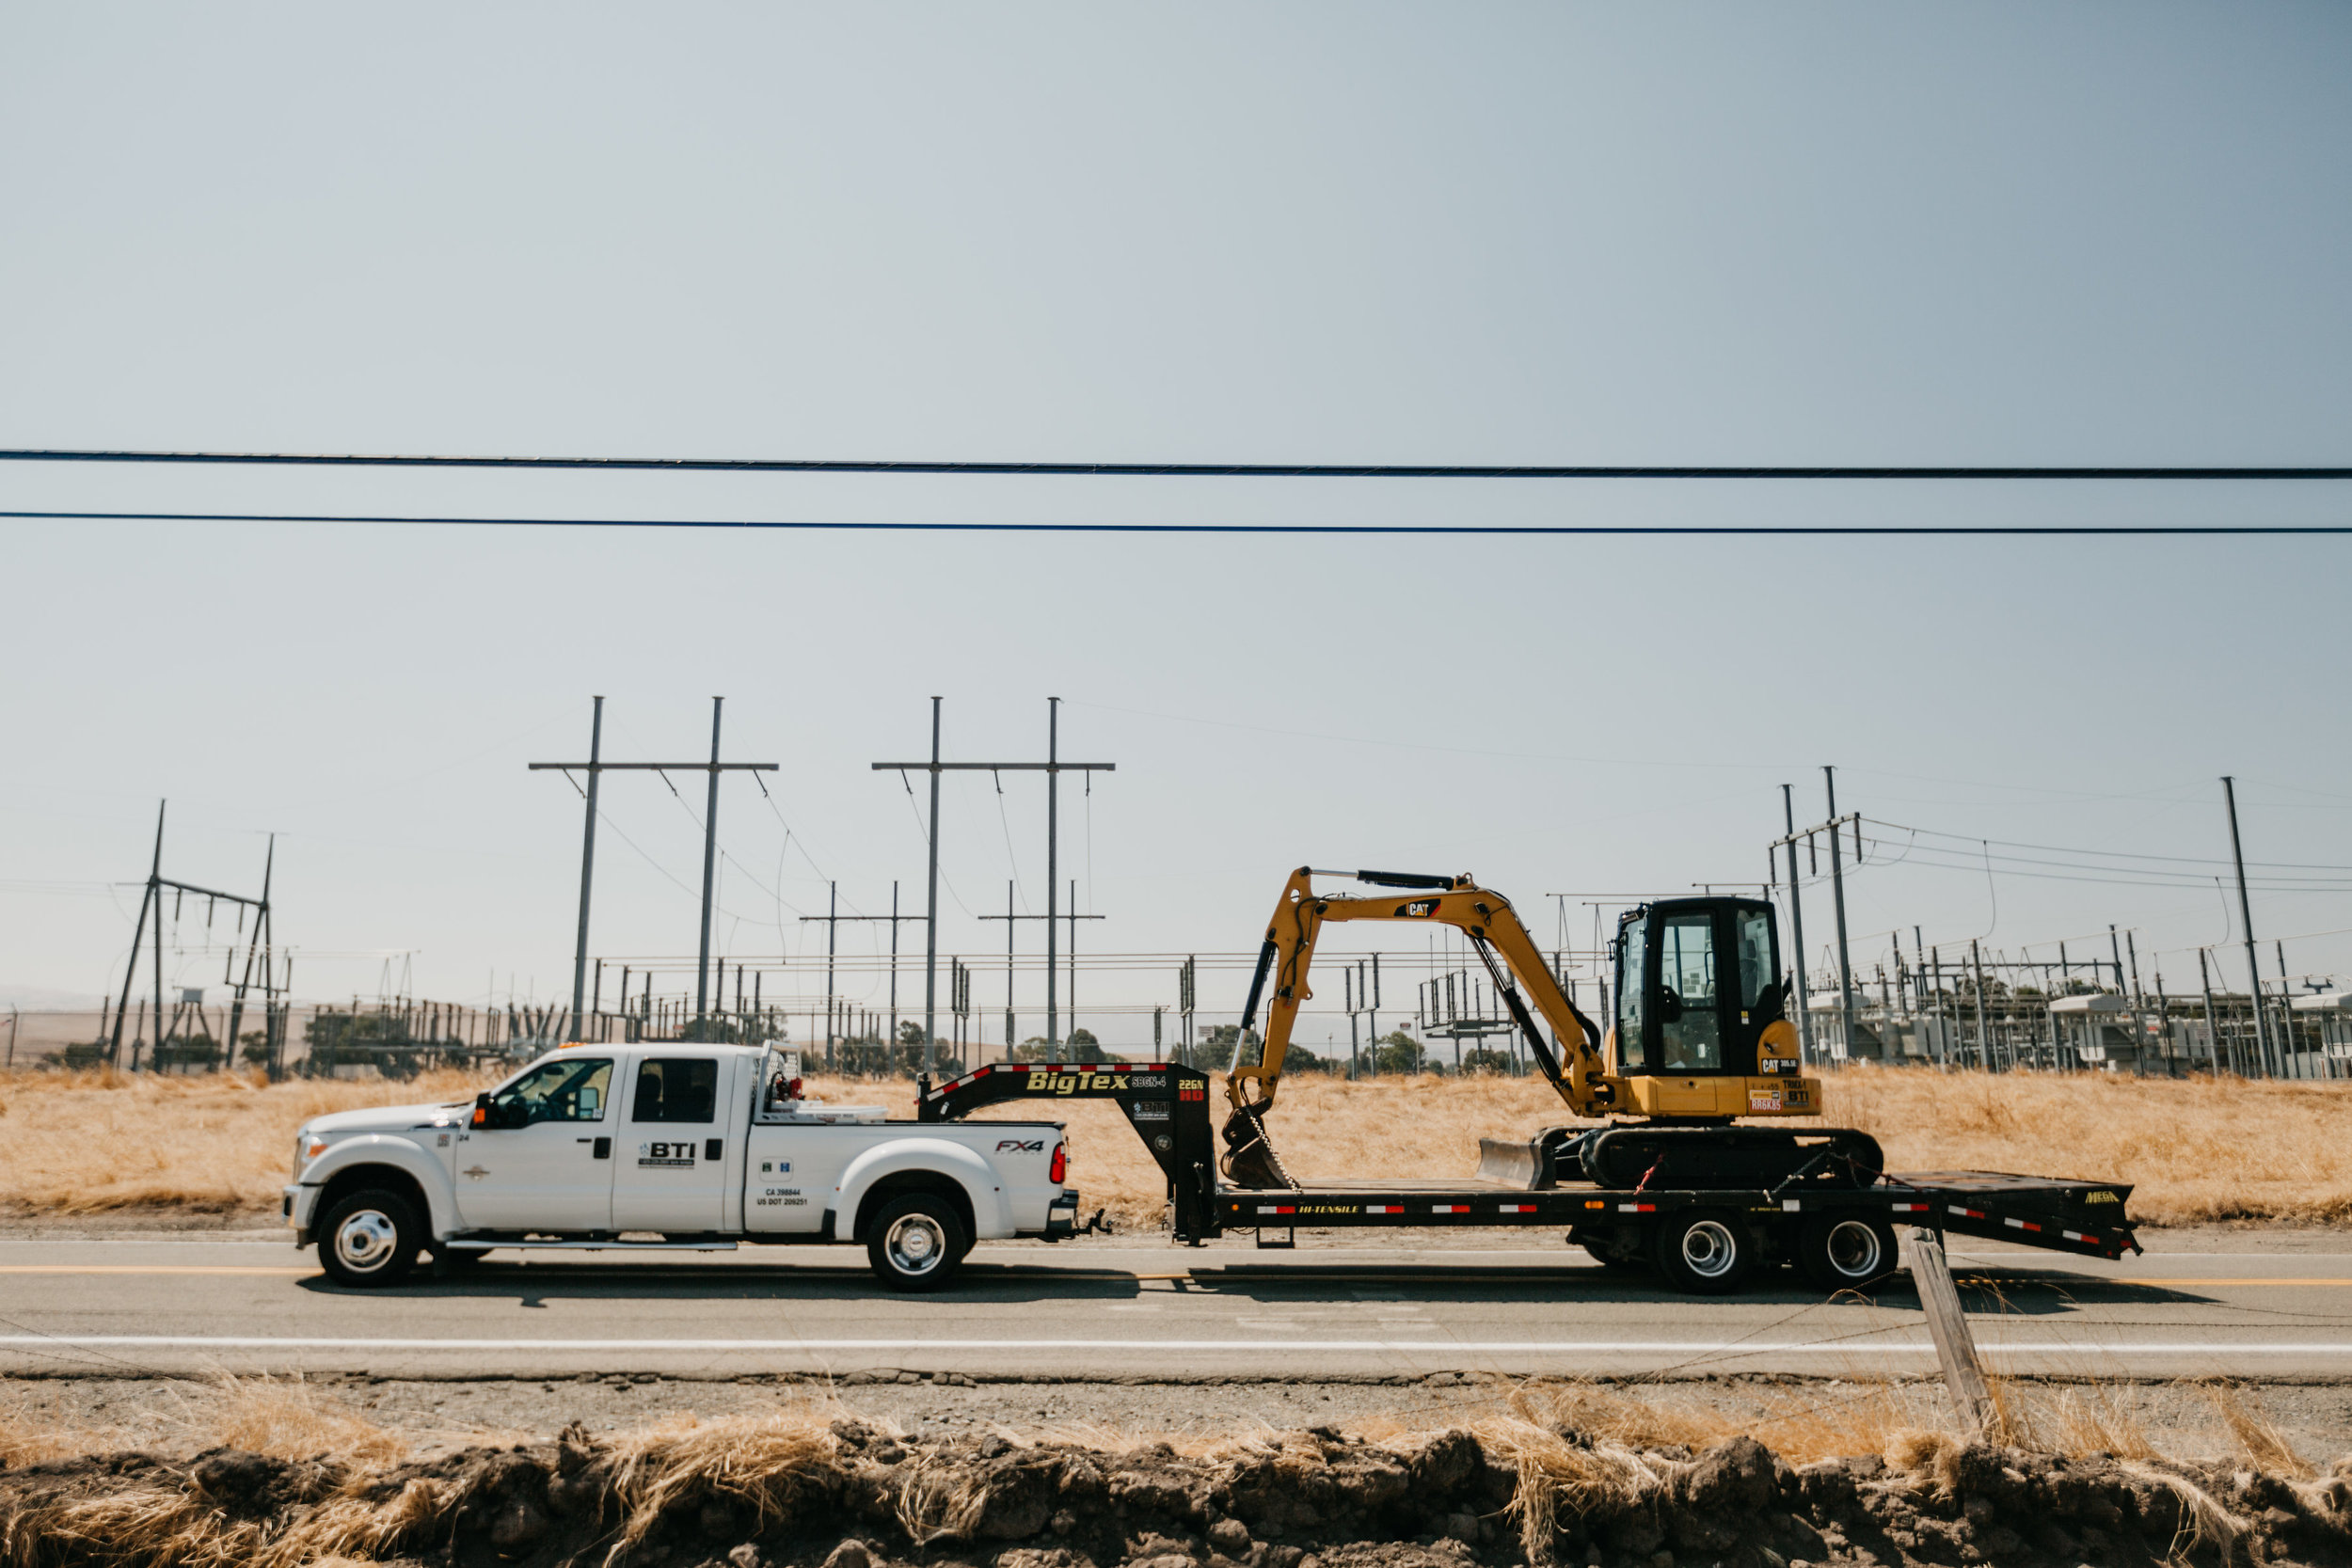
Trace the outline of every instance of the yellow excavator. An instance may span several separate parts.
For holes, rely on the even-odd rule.
[[[1441,924],[1463,931],[1543,1073],[1581,1125],[1549,1129],[1527,1146],[1488,1144],[1482,1172],[1549,1188],[1564,1179],[1613,1188],[1764,1189],[1788,1181],[1868,1185],[1883,1167],[1877,1142],[1858,1131],[1735,1126],[1737,1118],[1819,1117],[1824,1110],[1820,1081],[1804,1074],[1770,903],[1718,896],[1658,900],[1622,915],[1614,943],[1614,1026],[1604,1036],[1565,993],[1506,897],[1463,876],[1300,868],[1292,874],[1268,924],[1241,1025],[1246,1037],[1265,1003],[1265,1031],[1258,1063],[1231,1069],[1223,1170],[1239,1187],[1296,1188],[1269,1142],[1266,1126],[1299,1007],[1312,996],[1307,978],[1318,938],[1327,922],[1362,920]],[[1370,894],[1317,893],[1314,877],[1343,877],[1379,891]],[[1551,1029],[1549,1042],[1529,1005]]]

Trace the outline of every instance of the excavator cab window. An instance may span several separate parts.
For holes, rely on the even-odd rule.
[[[1768,904],[1724,898],[1676,900],[1644,907],[1622,917],[1618,944],[1617,1071],[1677,1075],[1754,1074],[1762,1028],[1782,1014],[1773,914]]]
[[[1658,1006],[1661,1069],[1669,1073],[1719,1072],[1724,1067],[1724,1035],[1713,911],[1700,910],[1666,915],[1660,923],[1658,937]]]

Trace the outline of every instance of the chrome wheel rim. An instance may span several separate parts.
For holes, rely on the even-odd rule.
[[[1737,1241],[1728,1227],[1721,1221],[1708,1219],[1695,1222],[1684,1232],[1681,1242],[1681,1254],[1684,1264],[1696,1276],[1711,1280],[1723,1277],[1735,1267],[1739,1256]]]
[[[922,1276],[937,1268],[946,1255],[946,1243],[944,1231],[936,1220],[928,1215],[916,1213],[903,1216],[893,1223],[885,1236],[885,1250],[894,1268],[902,1275]]]
[[[1881,1239],[1874,1228],[1859,1220],[1845,1220],[1832,1228],[1826,1242],[1827,1258],[1832,1269],[1842,1277],[1860,1278],[1875,1275],[1881,1268],[1883,1250]]]
[[[367,1209],[354,1212],[342,1220],[336,1233],[334,1243],[338,1259],[354,1273],[370,1273],[381,1268],[393,1257],[398,1243],[397,1227],[389,1215],[378,1210]]]

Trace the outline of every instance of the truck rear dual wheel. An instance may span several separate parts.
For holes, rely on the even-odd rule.
[[[349,1288],[379,1288],[399,1283],[408,1275],[424,1243],[423,1227],[411,1205],[398,1194],[385,1189],[363,1189],[341,1198],[329,1208],[317,1232],[321,1265],[332,1282]]]
[[[877,1277],[891,1290],[913,1292],[939,1290],[953,1277],[971,1243],[955,1208],[942,1196],[919,1192],[895,1201],[875,1217],[868,1235],[869,1262]]]
[[[1893,1226],[1877,1216],[1820,1214],[1808,1219],[1800,1234],[1797,1263],[1808,1282],[1826,1291],[1861,1289],[1895,1272],[1899,1259]]]

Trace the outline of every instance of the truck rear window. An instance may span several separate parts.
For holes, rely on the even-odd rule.
[[[638,1123],[710,1123],[716,1119],[717,1059],[660,1058],[641,1062],[631,1110],[631,1121]]]

